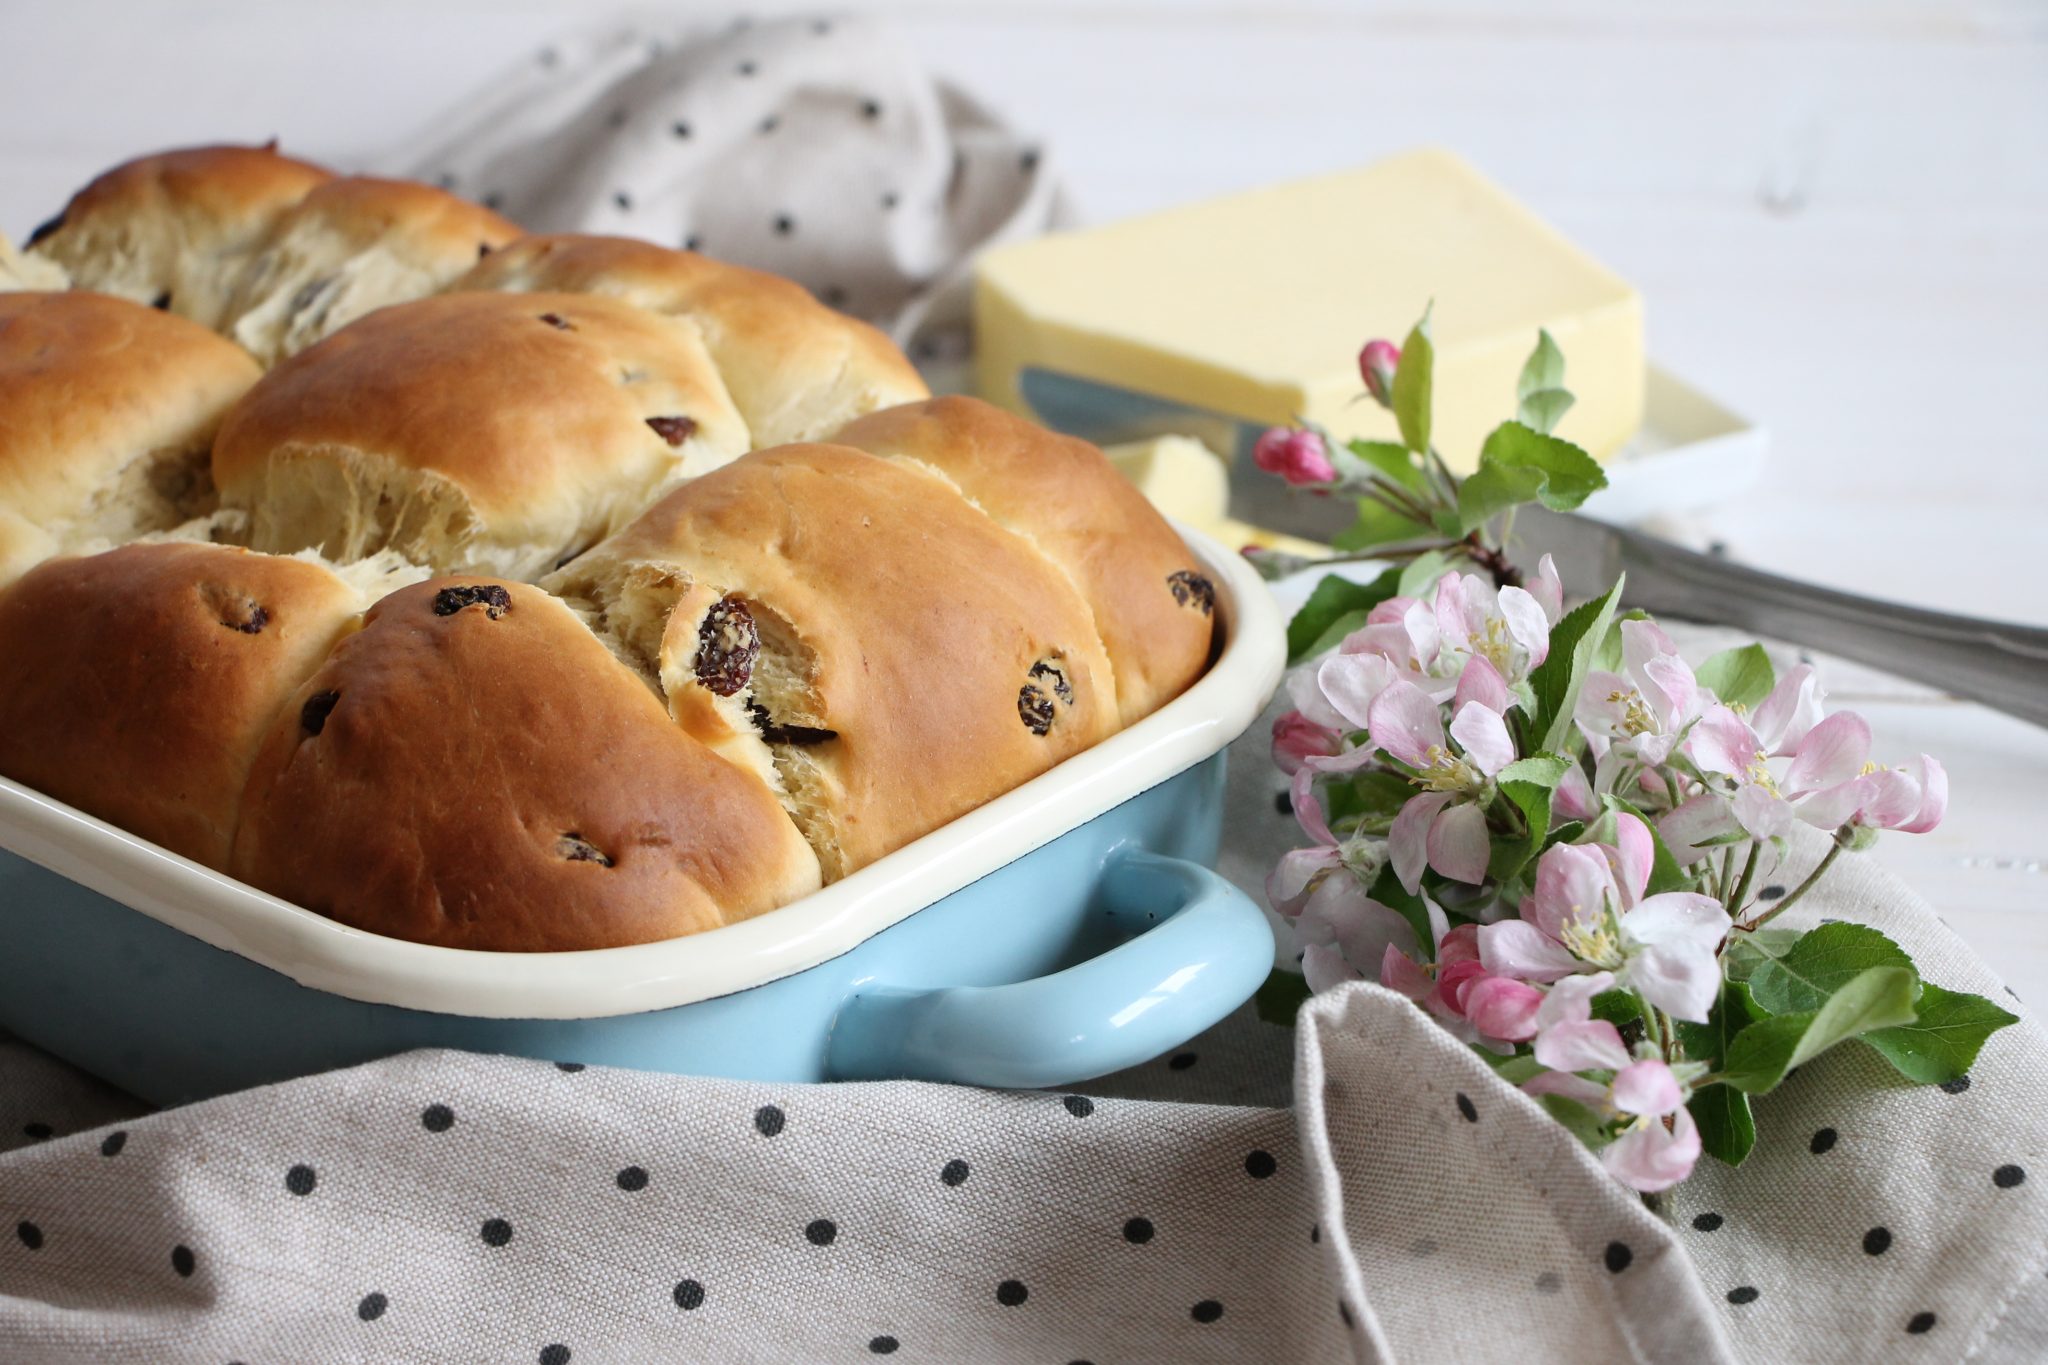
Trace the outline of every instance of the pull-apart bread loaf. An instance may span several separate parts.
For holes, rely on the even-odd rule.
[[[50,553],[169,529],[210,509],[213,493],[208,461],[210,443],[226,412],[259,378],[259,368],[243,350],[187,320],[100,293],[0,292],[0,584]]]
[[[350,177],[319,184],[276,222],[261,248],[252,257],[227,310],[224,330],[267,366],[302,349],[374,309],[432,294],[472,267],[481,256],[519,235],[519,228],[488,209],[419,182]]]
[[[1029,541],[1068,576],[1089,606],[1113,670],[1121,723],[1131,725],[1186,689],[1206,668],[1214,634],[1214,589],[1176,533],[1094,445],[1056,434],[977,399],[950,397],[885,410],[854,422],[831,439],[919,469],[942,479],[998,524]]]
[[[543,585],[593,609],[599,626],[659,679],[682,728],[738,761],[773,767],[790,808],[832,879],[852,871],[1087,748],[1118,728],[1111,672],[1086,604],[1062,570],[934,478],[846,447],[795,444],[757,453],[676,489],[621,534],[582,557]]]
[[[64,266],[74,287],[112,294],[178,314],[210,328],[221,329],[246,264],[269,236],[274,225],[312,189],[333,177],[330,171],[280,155],[273,146],[213,146],[182,149],[139,158],[105,172],[74,195],[60,215],[39,227],[28,241],[29,252]]]
[[[458,290],[555,291],[606,295],[657,313],[687,319],[698,327],[757,448],[823,438],[854,417],[880,408],[927,397],[929,390],[898,348],[876,329],[824,306],[802,287],[780,277],[642,241],[606,236],[559,234],[526,237],[488,255],[450,288]]]
[[[293,691],[311,674],[366,604],[356,585],[318,564],[211,544],[133,544],[95,555],[54,559],[35,568],[0,596],[0,773],[195,860],[225,868],[245,778],[264,734]]]
[[[692,327],[612,300],[578,295],[462,293],[381,308],[277,366],[230,412],[215,443],[212,468],[224,507],[247,512],[251,545],[275,553],[315,547],[332,559],[349,560],[386,548],[441,571],[467,567],[525,581],[537,577],[617,528],[674,482],[726,462],[747,449],[747,432]]]
[[[534,588],[485,577],[433,579],[386,596],[281,710],[254,766],[230,865],[233,875],[343,922],[393,936],[452,947],[536,951],[619,946],[688,934],[758,914],[816,889],[818,862],[762,780],[723,761],[669,721],[658,699],[563,604]]]

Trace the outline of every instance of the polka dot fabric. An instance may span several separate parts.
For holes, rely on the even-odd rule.
[[[964,93],[929,76],[884,21],[850,17],[784,19],[677,31],[613,27],[571,36],[533,53],[471,97],[454,123],[380,160],[479,199],[535,231],[588,231],[641,237],[784,275],[809,287],[824,303],[879,324],[921,360],[957,358],[966,344],[967,258],[980,247],[1070,224],[1073,216],[1038,148]]]

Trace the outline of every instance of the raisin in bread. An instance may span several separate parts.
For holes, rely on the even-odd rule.
[[[929,395],[921,378],[896,347],[876,329],[828,308],[791,281],[696,254],[625,238],[562,234],[527,237],[488,255],[452,287],[458,290],[536,290],[603,294],[698,326],[757,447],[820,439],[860,414]]]
[[[464,293],[432,297],[375,311],[272,369],[227,416],[214,446],[212,469],[224,507],[247,513],[249,544],[274,553],[311,547],[344,562],[386,548],[438,570],[467,568],[530,581],[619,527],[677,480],[724,463],[747,449],[747,433],[694,329],[684,323],[595,296]]]
[[[1086,603],[1068,578],[1023,539],[1002,528],[936,479],[847,447],[795,444],[757,453],[676,489],[627,528],[543,584],[594,611],[596,623],[657,676],[679,725],[730,757],[776,775],[790,809],[832,878],[853,871],[1098,742],[1118,727],[1111,671]]]
[[[818,886],[818,861],[763,781],[721,760],[669,720],[655,695],[614,659],[567,607],[535,587],[468,576],[425,582],[386,596],[276,715],[248,784],[228,869],[244,880],[355,927],[434,945],[505,951],[570,950],[628,945],[692,933],[762,913]]]

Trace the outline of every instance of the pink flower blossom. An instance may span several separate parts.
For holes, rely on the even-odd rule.
[[[1366,343],[1359,355],[1358,361],[1362,379],[1369,394],[1384,407],[1391,406],[1391,388],[1395,371],[1400,361],[1400,351],[1392,342],[1382,339],[1376,339]]]
[[[1284,772],[1291,776],[1301,768],[1304,760],[1312,756],[1331,757],[1341,751],[1341,736],[1335,731],[1315,723],[1298,711],[1288,711],[1276,718],[1272,728],[1271,750],[1274,763]]]
[[[1447,738],[1438,704],[1412,684],[1396,680],[1378,692],[1368,710],[1370,742],[1413,771],[1425,791],[1407,801],[1389,829],[1390,856],[1398,879],[1412,893],[1418,889],[1425,864],[1450,879],[1477,885],[1485,880],[1491,845],[1483,809],[1477,802],[1491,778],[1515,758],[1515,749],[1502,715],[1474,699],[1456,710]]]
[[[1256,466],[1266,472],[1279,475],[1291,485],[1300,486],[1327,484],[1335,481],[1337,473],[1321,437],[1314,432],[1297,428],[1275,427],[1267,430],[1255,443],[1253,457]]]
[[[1495,588],[1482,577],[1451,572],[1437,582],[1433,605],[1440,645],[1441,661],[1432,671],[1440,675],[1460,673],[1469,657],[1485,658],[1508,684],[1520,682],[1548,656],[1550,627],[1554,622],[1544,602],[1523,587]]]
[[[1574,718],[1593,746],[1599,762],[1594,787],[1609,791],[1624,766],[1634,764],[1654,768],[1664,763],[1711,696],[1700,688],[1693,673],[1667,635],[1652,622],[1631,620],[1621,623],[1624,672],[1595,671],[1588,675],[1578,700]]]

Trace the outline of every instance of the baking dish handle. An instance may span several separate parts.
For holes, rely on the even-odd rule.
[[[1197,863],[1126,846],[1111,853],[1099,888],[1106,913],[1133,937],[1087,961],[1043,977],[1003,986],[914,989],[871,983],[850,999],[836,1018],[825,1067],[833,1080],[905,1078],[1005,1087],[1051,1088],[1095,1077],[1147,1061],[1216,1023],[1255,992],[1273,966],[1274,940],[1264,912],[1234,885]]]

